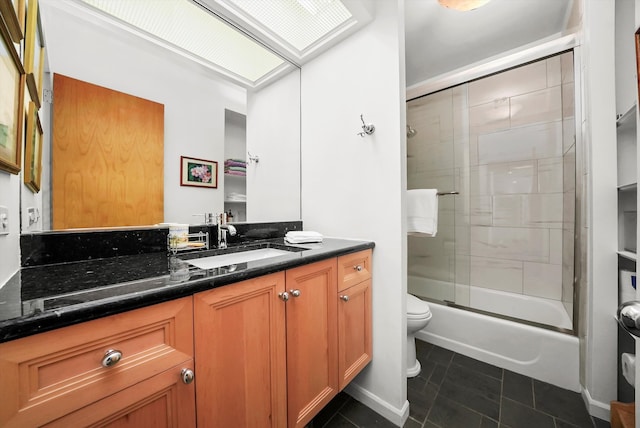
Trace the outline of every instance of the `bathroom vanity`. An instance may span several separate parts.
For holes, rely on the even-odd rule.
[[[371,360],[371,242],[327,239],[321,244],[296,245],[296,250],[267,259],[203,270],[190,264],[188,258],[154,253],[23,269],[0,292],[3,303],[22,304],[22,314],[0,320],[0,387],[5,391],[16,391],[0,401],[0,426],[78,426],[113,424],[120,426],[303,427]],[[90,287],[102,269],[137,273],[135,280]],[[25,298],[38,280],[51,282],[39,298]],[[258,245],[285,247],[281,239],[263,242]],[[81,291],[75,294],[68,289],[73,281]],[[12,303],[11,296],[21,301]],[[11,287],[18,287],[17,296]]]

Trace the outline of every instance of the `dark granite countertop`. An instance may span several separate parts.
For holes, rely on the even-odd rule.
[[[162,302],[186,296],[202,291],[337,256],[374,247],[374,242],[325,238],[321,244],[286,245],[281,238],[251,244],[234,246],[224,250],[211,250],[180,253],[174,256],[161,252],[148,253],[22,268],[0,289],[0,343],[50,330]],[[249,247],[287,249],[288,253],[275,257],[211,269],[201,269],[189,264],[189,259],[243,250]]]

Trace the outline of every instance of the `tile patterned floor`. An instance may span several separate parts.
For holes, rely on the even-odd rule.
[[[419,376],[408,380],[408,399],[410,403],[410,416],[403,428],[609,428],[609,423],[590,416],[587,412],[581,395],[467,357],[421,341],[417,341],[417,354],[423,368]],[[317,415],[309,426],[313,428],[394,428],[393,424],[342,392]]]

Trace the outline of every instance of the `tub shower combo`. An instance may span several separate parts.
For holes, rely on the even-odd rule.
[[[407,102],[407,189],[434,188],[443,193],[438,199],[438,230],[435,237],[408,236],[408,292],[428,302],[433,316],[428,327],[417,333],[417,337],[484,361],[579,392],[577,328],[574,313],[574,240],[576,205],[576,136],[574,52],[570,50],[414,98]]]

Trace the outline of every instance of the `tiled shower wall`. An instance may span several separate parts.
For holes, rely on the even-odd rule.
[[[442,191],[459,190],[460,196],[440,198],[438,233],[435,238],[409,237],[409,275],[427,277],[442,282],[432,299],[452,300],[461,305],[473,305],[469,285],[563,301],[569,310],[572,299],[575,166],[573,80],[573,55],[569,52],[432,94],[408,103],[407,121],[418,133],[407,141],[408,188],[436,188]],[[443,284],[455,282],[456,288]]]

